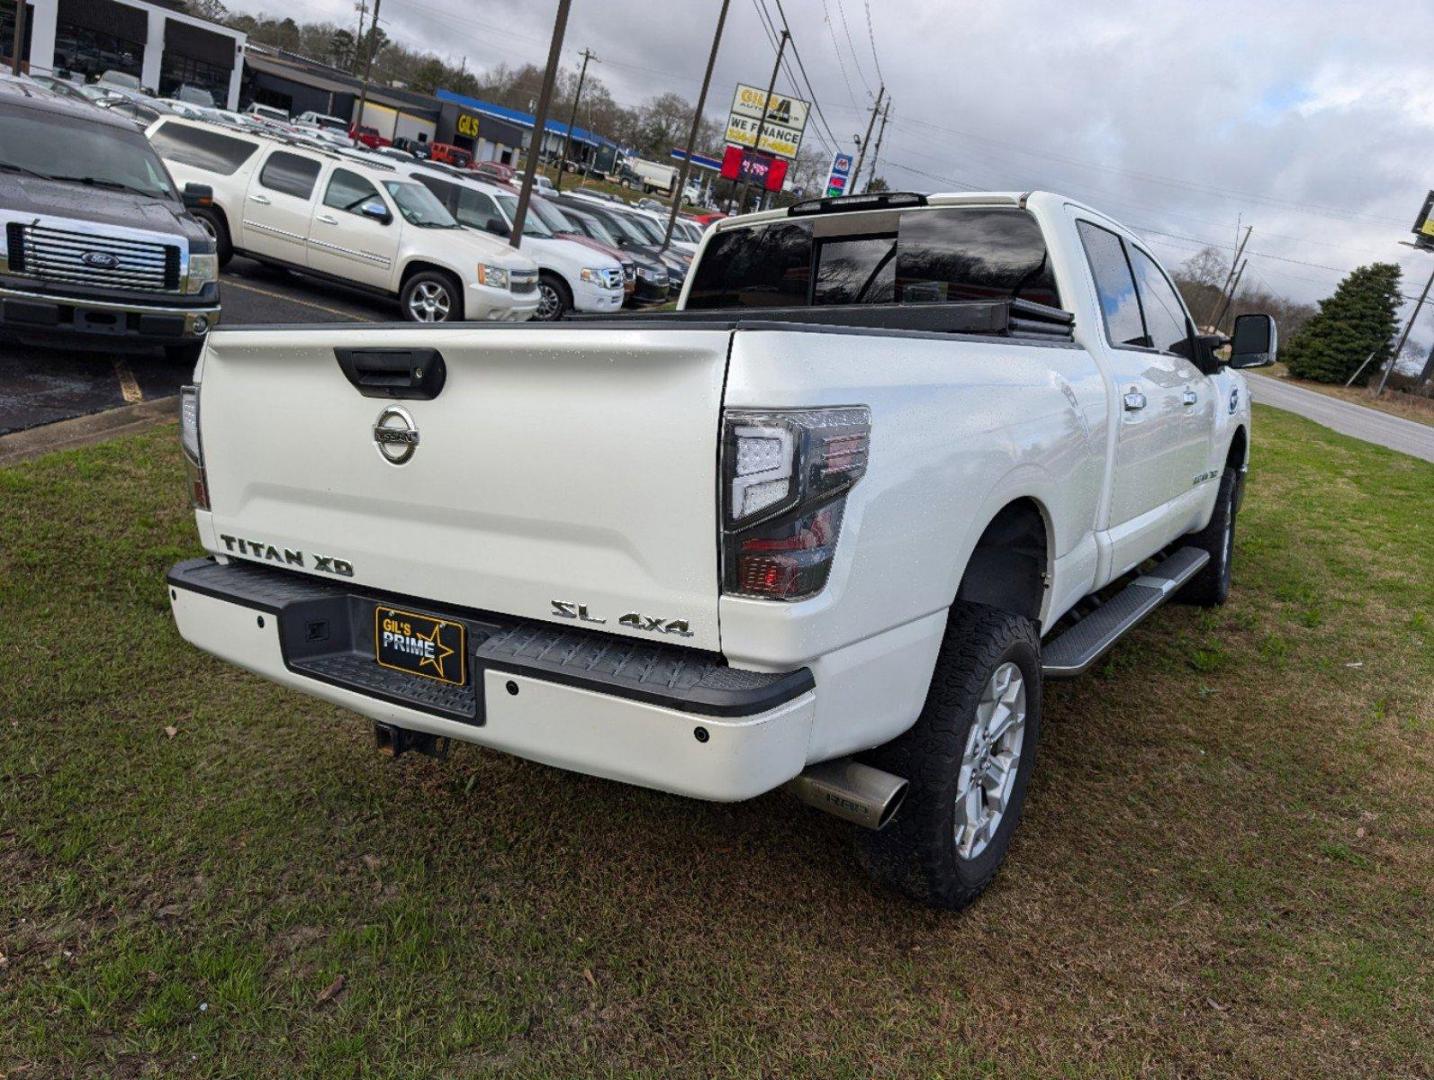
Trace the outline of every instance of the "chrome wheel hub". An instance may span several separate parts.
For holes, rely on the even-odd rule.
[[[560,302],[556,289],[547,283],[539,283],[539,303],[536,314],[537,318],[541,320],[550,320],[556,317],[560,306]]]
[[[448,319],[451,309],[451,300],[446,289],[434,282],[422,282],[414,290],[410,297],[408,307],[413,320],[423,322],[442,322]]]
[[[1026,717],[1026,693],[1022,674],[1016,663],[1006,662],[996,667],[983,690],[968,737],[960,766],[955,807],[954,841],[960,858],[973,859],[982,854],[994,836],[1005,814],[1015,782],[1023,743]]]

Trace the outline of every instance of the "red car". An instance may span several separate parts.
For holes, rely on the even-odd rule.
[[[683,216],[705,227],[714,221],[723,219],[729,215],[719,212],[708,212],[693,214]]]
[[[389,146],[392,141],[380,135],[376,128],[369,126],[355,125],[349,129],[349,138],[371,149]]]
[[[473,171],[487,178],[506,184],[511,184],[517,174],[515,169],[511,166],[494,161],[480,161],[472,165]]]
[[[472,164],[472,156],[469,151],[455,145],[437,142],[428,143],[430,149],[431,161],[450,165],[456,168],[469,168]]]

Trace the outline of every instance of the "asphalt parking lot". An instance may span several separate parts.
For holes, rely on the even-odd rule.
[[[191,376],[190,366],[167,361],[162,351],[122,352],[100,349],[43,348],[0,340],[0,435],[125,405],[170,396]],[[223,273],[223,325],[271,323],[381,321],[399,318],[397,303],[274,269],[244,258],[235,258]]]

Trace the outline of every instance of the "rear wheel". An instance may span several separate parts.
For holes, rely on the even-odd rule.
[[[227,226],[221,214],[212,207],[196,208],[191,213],[215,242],[219,266],[224,267],[231,261],[233,254],[232,243]]]
[[[863,862],[874,878],[929,906],[951,910],[967,907],[986,889],[1002,863],[1021,815],[1039,735],[1042,690],[1039,633],[1032,620],[982,604],[958,603],[952,609],[925,706],[912,730],[865,756],[869,763],[910,780],[909,792],[895,820],[886,829],[861,836]]]
[[[400,296],[400,302],[405,318],[411,321],[429,323],[437,323],[461,320],[463,316],[462,297],[457,282],[449,275],[440,271],[421,271],[410,277],[403,287]]]
[[[556,275],[544,272],[539,279],[539,304],[533,318],[540,321],[555,321],[562,318],[572,307],[572,295],[566,283]]]
[[[1186,539],[1186,543],[1207,552],[1210,557],[1209,561],[1178,594],[1180,602],[1207,607],[1221,606],[1228,597],[1231,583],[1236,512],[1235,507],[1238,474],[1234,468],[1227,467],[1221,477],[1214,511],[1206,528]]]

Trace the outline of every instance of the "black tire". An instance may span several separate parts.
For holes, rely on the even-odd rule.
[[[974,902],[991,882],[1005,858],[1014,831],[1019,822],[1039,738],[1042,687],[1039,632],[1032,620],[985,605],[961,602],[952,607],[925,706],[913,729],[863,757],[869,763],[910,780],[907,796],[894,821],[882,831],[861,834],[859,857],[873,878],[930,907],[957,911]],[[958,849],[956,808],[966,754],[982,696],[995,674],[1013,663],[1023,679],[1025,712],[1023,735],[1002,815],[984,847],[966,858]]]
[[[222,213],[211,207],[197,208],[191,212],[215,241],[218,264],[221,268],[227,266],[233,257],[232,241]]]
[[[181,364],[187,367],[191,367],[196,364],[205,344],[201,341],[194,343],[165,346],[164,350],[167,362],[174,364]]]
[[[1210,521],[1204,529],[1186,538],[1185,543],[1205,551],[1210,555],[1210,560],[1180,592],[1177,597],[1180,602],[1205,607],[1221,606],[1228,597],[1231,583],[1238,475],[1234,468],[1227,467],[1221,476],[1215,507]]]
[[[565,282],[558,275],[547,272],[540,273],[539,286],[540,298],[539,307],[532,317],[536,321],[558,321],[572,308],[573,300],[571,291]]]
[[[405,282],[400,294],[400,303],[403,317],[409,321],[422,322],[452,322],[462,320],[464,315],[462,288],[456,278],[446,272],[435,270],[425,270],[416,273]],[[441,294],[447,297],[447,308],[442,311],[434,309],[432,318],[421,318],[417,308],[423,306],[423,296]]]

